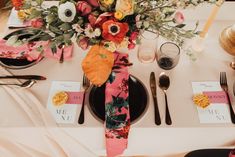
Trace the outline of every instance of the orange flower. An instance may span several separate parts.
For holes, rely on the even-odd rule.
[[[16,10],[20,10],[20,9],[23,4],[23,0],[12,0],[12,3]]]
[[[109,20],[107,21],[102,24],[102,36],[105,40],[112,41],[116,43],[121,43],[122,41],[126,35],[126,34],[129,30],[128,24],[126,23],[124,23],[116,22],[112,20]]]

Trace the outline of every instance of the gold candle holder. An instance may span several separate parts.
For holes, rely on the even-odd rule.
[[[230,26],[224,29],[221,33],[219,39],[220,44],[225,51],[234,56],[235,56],[235,24],[232,26]]]

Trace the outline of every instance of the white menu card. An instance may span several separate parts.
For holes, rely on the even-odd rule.
[[[23,21],[18,18],[17,11],[13,8],[9,17],[7,25],[8,25],[8,27],[12,26],[13,27],[21,27],[25,26],[23,22]]]
[[[53,116],[56,122],[59,123],[67,124],[71,124],[75,122],[76,118],[77,111],[79,111],[80,113],[81,108],[81,104],[66,104],[59,106],[55,106],[52,101],[53,96],[57,93],[61,91],[70,92],[78,92],[80,91],[81,83],[79,82],[71,82],[57,81],[53,81],[51,87],[48,99],[47,107],[50,112]]]
[[[229,112],[229,108],[228,104],[224,103],[211,103],[210,105],[205,108],[202,108],[197,106],[197,109],[199,117],[200,123],[231,123],[230,113]],[[192,82],[193,93],[196,94],[201,94],[204,92],[209,92],[222,91],[219,82],[213,81],[209,82]]]

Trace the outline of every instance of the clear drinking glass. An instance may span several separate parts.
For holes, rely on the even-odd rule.
[[[158,51],[156,56],[157,62],[160,68],[164,69],[165,70],[169,70],[175,67],[178,63],[180,56],[180,50],[179,46],[174,43],[170,42],[165,42],[167,43],[163,43],[160,47],[159,51]]]
[[[138,56],[139,61],[143,63],[150,63],[154,61],[156,56],[157,49],[157,45],[158,35],[157,33],[147,32],[149,31],[144,31],[141,35],[141,42],[139,46],[137,54]]]

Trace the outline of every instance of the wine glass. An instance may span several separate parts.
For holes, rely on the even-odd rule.
[[[137,54],[138,56],[139,61],[143,63],[150,63],[154,61],[155,59],[156,54],[157,50],[157,45],[158,35],[157,33],[147,32],[149,31],[144,31],[141,35],[141,42],[139,46]]]
[[[180,50],[179,46],[172,42],[166,42],[164,43],[160,46],[159,52],[158,50],[156,57],[157,61],[157,62],[160,68],[164,69],[165,70],[169,70],[174,68],[178,63],[180,56]]]

